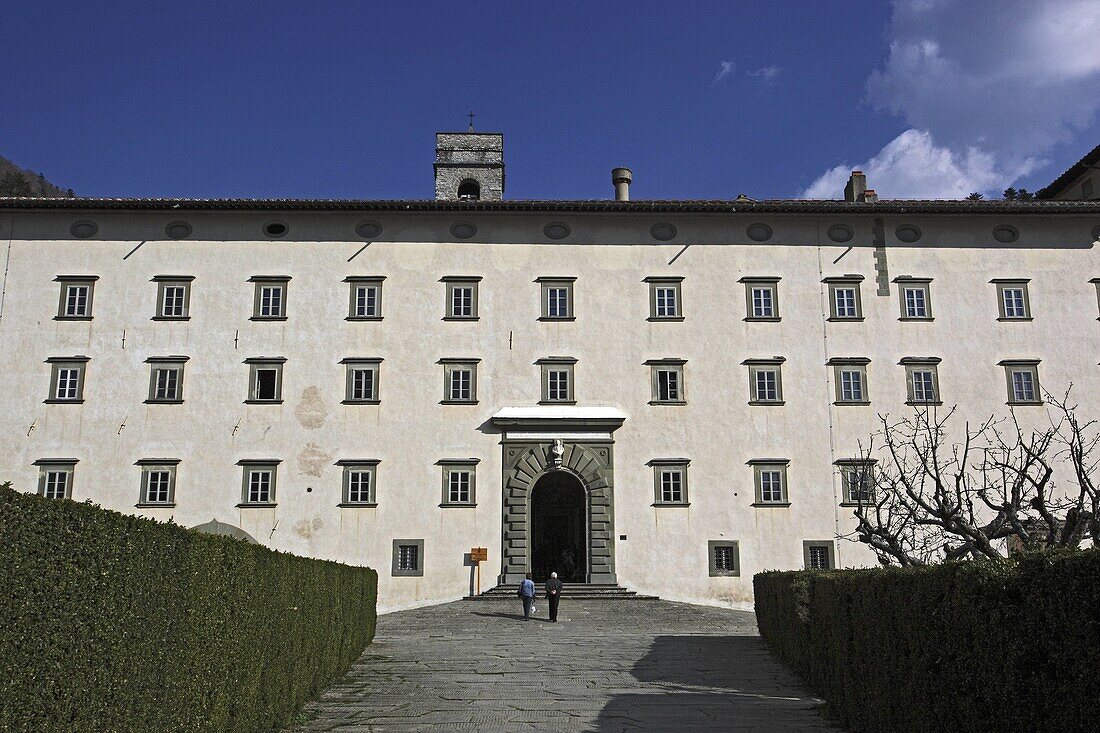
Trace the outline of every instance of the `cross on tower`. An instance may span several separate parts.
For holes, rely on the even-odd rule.
[[[474,129],[474,118],[476,115],[472,111],[468,113],[469,123],[468,131],[473,133]]]

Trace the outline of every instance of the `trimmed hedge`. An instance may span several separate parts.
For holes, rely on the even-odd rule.
[[[373,638],[376,618],[377,575],[373,570],[299,557],[229,538],[205,535],[175,525],[119,514],[88,503],[52,500],[11,490],[0,485],[0,731],[95,733],[214,731],[245,733],[280,730],[303,704],[348,668]]]
[[[1095,710],[1100,690],[1100,550],[1027,555],[1013,561],[952,563],[922,568],[826,571],[768,572],[754,576],[755,606],[760,632],[773,651],[809,683],[839,721],[856,731],[1064,731],[1095,730]]]

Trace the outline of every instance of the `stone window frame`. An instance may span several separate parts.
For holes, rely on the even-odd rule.
[[[875,502],[875,489],[873,476],[877,459],[859,458],[852,458],[848,459],[839,459],[834,462],[841,479],[841,507],[850,507],[867,506]],[[867,501],[852,501],[851,491],[852,485],[851,476],[854,474],[858,475],[861,483],[865,488],[869,497]]]
[[[1033,321],[1029,290],[1030,278],[996,278],[989,281],[995,285],[997,290],[998,308],[998,321],[1005,322],[1024,322]],[[1016,316],[1008,316],[1004,294],[1009,290],[1022,290],[1021,305],[1024,315]]]
[[[435,464],[441,467],[441,501],[439,506],[445,508],[457,507],[462,508],[471,508],[477,506],[476,485],[477,481],[476,468],[481,460],[477,458],[467,458],[463,459],[441,459]],[[452,475],[463,474],[468,474],[468,499],[464,501],[458,500],[452,500],[450,491]]]
[[[244,360],[244,364],[249,365],[249,381],[247,397],[243,404],[282,404],[283,377],[284,367],[287,360],[285,357],[252,357]],[[258,380],[259,371],[271,370],[275,372],[275,385],[274,398],[262,398],[258,396],[260,392]]]
[[[82,404],[84,400],[84,392],[87,369],[90,358],[82,355],[67,357],[50,357],[46,361],[51,367],[51,375],[48,396],[43,403],[50,404]],[[76,388],[74,397],[58,397],[58,387],[62,370],[76,370]]]
[[[684,377],[684,366],[688,363],[686,359],[663,358],[648,360],[643,364],[650,367],[651,398],[648,404],[653,405],[687,405]],[[676,374],[677,398],[661,399],[661,388],[660,381],[662,372]]]
[[[745,285],[746,306],[746,315],[743,320],[747,322],[781,322],[781,314],[778,293],[778,284],[781,279],[780,277],[766,276],[754,277],[746,276],[738,280]],[[755,315],[754,290],[758,289],[771,291],[772,316]]]
[[[380,357],[347,357],[338,362],[345,366],[345,393],[341,404],[350,405],[375,405],[380,404],[380,366],[384,359]],[[354,380],[356,371],[368,371],[372,373],[371,381],[372,395],[368,398],[354,398]]]
[[[535,361],[540,367],[541,398],[539,404],[550,405],[571,405],[576,404],[575,379],[575,365],[578,360],[572,357],[552,356]],[[550,372],[567,372],[568,399],[550,399]]]
[[[424,551],[425,539],[392,539],[392,554],[391,577],[422,577],[424,573]],[[400,569],[400,549],[402,547],[416,547],[416,561],[414,569]]]
[[[148,395],[145,404],[181,404],[184,400],[184,380],[185,366],[190,357],[179,355],[168,355],[170,356],[149,357],[145,361],[150,367],[150,374]],[[175,396],[171,398],[158,398],[158,371],[169,370],[176,372]]]
[[[341,501],[337,506],[341,508],[369,508],[377,506],[377,467],[381,460],[376,459],[343,459],[334,464],[342,468],[341,489]],[[368,473],[368,501],[352,501],[350,496],[351,480],[351,473]]]
[[[898,276],[893,281],[898,287],[899,304],[900,310],[899,321],[933,321],[934,317],[930,295],[932,278],[905,276]],[[907,291],[919,291],[923,293],[925,316],[910,315]]]
[[[834,357],[827,362],[827,366],[833,367],[834,393],[834,405],[841,406],[865,406],[870,404],[869,388],[867,370],[870,359],[865,357]],[[863,395],[861,400],[843,399],[842,374],[845,372],[859,372]]]
[[[157,299],[155,313],[151,320],[156,321],[190,321],[190,300],[194,276],[182,275],[159,275],[152,278],[151,282],[157,283]],[[166,313],[166,299],[169,288],[183,288],[183,294],[182,313],[178,315]]]
[[[681,276],[653,276],[644,278],[644,282],[649,283],[649,294],[650,314],[647,321],[657,321],[680,322],[684,321],[684,312],[682,296],[682,283],[685,278]],[[675,313],[671,315],[659,315],[657,295],[660,289],[671,289],[674,293],[673,297],[675,308]]]
[[[1042,393],[1038,372],[1038,366],[1042,361],[1038,359],[1006,359],[998,362],[998,365],[1004,367],[1005,371],[1007,392],[1007,405],[1012,406],[1040,406],[1045,404]],[[1023,373],[1030,374],[1034,399],[1030,400],[1017,398],[1014,382],[1014,373]]]
[[[387,276],[379,275],[375,276],[359,275],[345,277],[344,282],[349,283],[349,310],[345,320],[350,321],[383,321],[383,283]],[[358,288],[371,288],[375,289],[374,315],[357,315]]]
[[[776,507],[781,508],[791,506],[788,488],[788,469],[791,459],[783,458],[761,458],[747,460],[746,465],[751,466],[753,470],[754,496],[753,507],[762,508]],[[762,494],[764,472],[778,472],[780,476],[780,483],[781,497],[779,501],[770,500],[765,501]]]
[[[442,320],[449,321],[479,321],[479,284],[483,277],[469,275],[471,276],[445,276],[439,280],[446,285],[446,293],[445,314]],[[455,290],[467,287],[471,288],[471,315],[456,315],[454,305]]]
[[[258,275],[250,278],[249,282],[254,283],[254,303],[253,314],[250,320],[262,322],[271,321],[287,321],[287,302],[288,286],[291,276],[285,275]],[[262,315],[263,290],[269,287],[278,287],[280,293],[278,314]]]
[[[659,458],[648,461],[646,465],[652,467],[653,471],[654,498],[653,507],[686,507],[690,506],[688,471],[690,464],[690,458]],[[680,500],[665,500],[663,488],[665,474],[675,474],[679,476]]]
[[[439,359],[437,363],[444,366],[443,398],[439,404],[470,405],[478,403],[477,388],[477,372],[480,359],[472,357],[448,357]],[[470,396],[466,398],[454,397],[452,380],[455,373],[461,371],[470,371]]]
[[[58,310],[54,320],[75,321],[89,321],[93,319],[93,307],[95,284],[100,276],[92,275],[57,275],[53,281],[60,283],[59,292],[59,301]],[[68,314],[68,303],[69,289],[75,287],[87,287],[87,292],[84,310],[82,314]]]
[[[782,366],[786,358],[779,356],[769,358],[747,359],[740,363],[748,367],[749,377],[749,405],[758,406],[779,406],[784,404],[782,381]],[[759,395],[757,376],[760,372],[775,372],[776,398],[775,400],[761,399]]]
[[[862,303],[861,286],[864,276],[856,274],[847,274],[840,276],[825,277],[821,283],[828,285],[829,293],[829,314],[828,321],[857,322],[865,320]],[[837,292],[843,289],[850,289],[854,291],[854,304],[855,315],[838,315],[837,298]]]
[[[75,468],[79,460],[74,458],[47,458],[34,461],[33,465],[39,468],[39,474],[37,494],[46,498],[59,499],[71,499],[75,473]],[[63,496],[51,496],[46,492],[50,487],[50,474],[63,475],[65,482]]]
[[[709,577],[740,577],[741,573],[741,566],[739,554],[739,540],[708,540],[708,567]],[[717,555],[717,547],[727,547],[732,548],[732,553],[733,569],[723,570],[718,570]]]
[[[237,465],[242,467],[242,484],[241,501],[237,504],[237,508],[274,508],[277,504],[278,466],[282,461],[278,459],[243,459],[238,461]],[[251,477],[254,472],[266,472],[270,472],[267,501],[250,500]]]
[[[540,283],[541,313],[538,321],[575,321],[574,298],[574,284],[577,277],[538,277],[535,282]],[[566,293],[566,316],[554,316],[550,314],[549,294],[552,289],[564,289]]]
[[[835,543],[831,540],[803,540],[804,560],[804,569],[809,570],[832,570],[836,568],[835,553]],[[811,560],[811,548],[826,548],[827,568],[813,568]]]
[[[141,469],[139,499],[136,508],[159,507],[175,507],[175,492],[177,480],[177,468],[181,459],[167,458],[153,458],[151,459],[140,459],[134,464]],[[166,501],[154,501],[150,499],[149,493],[151,478],[154,472],[168,472],[168,494]]]
[[[931,406],[938,406],[943,404],[938,375],[938,366],[943,359],[936,357],[903,357],[898,363],[905,368],[907,396],[906,404],[910,406],[924,407]],[[913,375],[917,372],[930,372],[932,376],[932,385],[934,400],[917,400],[915,392],[917,386]]]

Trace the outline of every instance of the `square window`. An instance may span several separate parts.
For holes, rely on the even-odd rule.
[[[350,283],[349,315],[346,320],[382,320],[382,283],[385,278],[381,276],[373,277],[354,276],[346,278],[345,281]]]
[[[829,363],[833,368],[836,396],[835,405],[849,404],[862,405],[869,402],[867,387],[866,365],[870,361],[862,358],[831,359]]]
[[[941,404],[938,382],[938,367],[939,359],[919,359],[905,358],[901,363],[905,366],[907,387],[907,402],[914,405],[929,404]]]
[[[778,277],[746,277],[739,280],[746,286],[746,321],[776,321],[780,320],[778,300]]]
[[[810,570],[829,570],[834,569],[835,565],[834,560],[834,545],[832,541],[825,540],[811,541],[803,541],[804,549],[805,569]]]
[[[741,363],[749,367],[749,385],[750,389],[749,404],[783,404],[783,400],[781,366],[784,360],[781,356],[773,359],[750,359]]]
[[[245,360],[250,367],[250,383],[247,403],[281,403],[282,371],[286,360],[282,358],[256,358]]]
[[[43,459],[35,462],[35,466],[39,467],[39,475],[38,494],[48,499],[67,499],[72,497],[73,478],[77,461],[73,459]]]
[[[424,576],[424,539],[393,539],[393,555],[391,575],[396,577],[407,576]]]
[[[254,310],[252,320],[286,320],[286,293],[290,276],[256,276],[250,279],[255,285]]]
[[[787,467],[790,461],[786,459],[755,459],[749,462],[754,471],[755,497],[754,506],[789,506],[787,490]]]
[[[860,284],[862,277],[854,276],[841,278],[828,278],[824,281],[829,284],[830,300],[830,320],[862,320],[863,316],[860,292]]]
[[[675,506],[685,506],[689,504],[688,493],[687,470],[690,463],[687,459],[655,459],[647,463],[654,469],[654,485],[655,493],[654,506],[670,505]]]
[[[152,279],[158,284],[157,307],[153,320],[189,320],[189,304],[191,285],[194,278],[190,276],[157,276]]]
[[[441,506],[476,506],[476,466],[479,459],[456,459],[440,461],[442,476],[442,495]]]
[[[894,282],[898,284],[901,310],[900,320],[932,320],[932,315],[930,301],[930,279],[906,277],[896,278]]]
[[[92,301],[95,282],[99,280],[97,276],[87,275],[57,276],[54,281],[60,283],[60,294],[57,320],[88,320],[92,318]]]
[[[860,459],[837,461],[840,471],[842,486],[841,506],[856,506],[874,501],[874,461],[868,461]]]
[[[1008,405],[1032,405],[1043,404],[1037,371],[1039,362],[1035,360],[1005,360],[1000,363],[1005,367],[1008,390]]]
[[[575,278],[539,278],[537,282],[541,283],[542,305],[541,320],[574,320],[573,303],[573,285]]]
[[[740,576],[739,552],[739,541],[715,541],[708,541],[709,569],[710,577],[729,576]]]
[[[645,364],[651,367],[651,399],[650,404],[672,404],[681,405],[686,403],[684,388],[684,368],[685,360],[675,359],[648,360]]]
[[[379,391],[380,358],[346,358],[341,363],[346,365],[346,388],[344,404],[376,404],[380,402]]]
[[[999,320],[1031,320],[1031,315],[1028,288],[1028,280],[997,280],[991,281],[997,284],[999,305]]]
[[[143,459],[136,464],[141,468],[141,482],[138,506],[149,505],[174,505],[174,493],[176,477],[176,471],[179,460],[175,459]]]
[[[669,278],[665,277],[651,277],[646,279],[650,286],[650,315],[649,320],[683,320],[681,297],[682,277]]]
[[[573,377],[576,360],[569,357],[552,357],[538,361],[542,371],[542,403],[561,403],[570,404],[575,403]]]
[[[149,393],[146,402],[151,403],[178,403],[183,401],[183,379],[184,367],[188,357],[155,357],[147,360],[150,365],[150,378]]]
[[[88,357],[79,357],[58,357],[47,359],[47,363],[51,363],[51,384],[49,394],[45,402],[50,403],[83,403],[83,390]]]
[[[478,284],[481,277],[465,277],[449,276],[442,279],[447,284],[447,306],[444,320],[478,320]]]
[[[444,367],[444,390],[443,403],[458,403],[475,404],[477,400],[477,369],[478,359],[443,359],[439,361]]]
[[[343,468],[342,487],[342,500],[340,506],[346,507],[357,506],[376,506],[375,490],[376,470],[379,460],[350,460],[336,462]]]
[[[238,506],[270,506],[275,504],[278,461],[268,461],[264,460],[254,461],[240,461],[239,463],[243,468],[243,476],[242,499]]]

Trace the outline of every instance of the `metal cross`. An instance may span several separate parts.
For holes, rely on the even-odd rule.
[[[474,131],[474,118],[476,115],[472,111],[468,114],[469,122],[469,126],[468,131]]]

